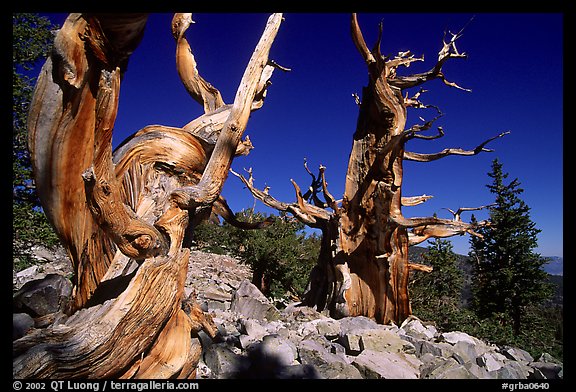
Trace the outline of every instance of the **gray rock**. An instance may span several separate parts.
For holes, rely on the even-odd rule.
[[[545,353],[542,353],[538,360],[538,362],[555,363],[561,365],[562,365],[562,362],[558,360],[548,353],[547,352],[543,352]]]
[[[412,345],[413,349],[413,352],[407,352],[414,354],[419,357],[423,354],[422,351],[422,347],[424,343],[432,344],[427,340],[418,338],[403,334],[399,334],[399,337]]]
[[[357,316],[355,317],[346,317],[339,320],[340,328],[340,333],[338,339],[338,343],[345,347],[347,355],[358,355],[363,349],[361,341],[361,335],[362,331],[383,328],[373,320],[363,316]]]
[[[557,379],[562,378],[561,373],[563,369],[563,366],[559,364],[550,362],[544,362],[537,361],[530,363],[530,367],[536,369],[547,379]]]
[[[389,330],[377,328],[373,329],[366,329],[359,332],[360,336],[360,350],[386,351],[395,352],[408,351],[415,352],[414,345],[402,339],[395,333]]]
[[[277,335],[267,335],[263,337],[262,341],[254,343],[247,347],[247,355],[254,360],[264,363],[275,363],[279,367],[294,365],[298,354],[297,348],[295,346],[292,342]]]
[[[267,329],[254,319],[248,318],[240,319],[240,333],[247,335],[256,339],[260,339],[269,333],[268,332]]]
[[[235,353],[224,343],[211,344],[205,351],[204,356],[204,362],[211,372],[213,378],[233,378],[236,374],[245,370],[248,364],[247,363],[242,356]]]
[[[278,370],[275,375],[275,378],[280,379],[319,379],[323,378],[314,366],[299,364],[295,364],[297,365],[286,366],[279,369]]]
[[[448,358],[454,356],[455,352],[454,347],[448,343],[442,342],[436,343],[424,340],[420,342],[420,355],[423,355],[429,353],[433,355]]]
[[[22,285],[31,280],[40,278],[37,276],[39,273],[39,267],[38,265],[34,265],[32,266],[27,268],[16,273],[16,278],[12,280],[15,280],[14,286],[19,289]]]
[[[328,319],[328,317],[317,311],[307,306],[304,306],[299,303],[293,303],[285,307],[282,311],[282,315],[285,320],[291,322],[298,323],[302,323],[314,320],[321,319]]]
[[[316,370],[321,377],[325,379],[362,379],[364,378],[358,368],[351,364],[340,362],[331,362],[329,363],[321,364],[315,367]]]
[[[43,265],[34,265],[17,273],[13,271],[13,290],[19,290],[26,283],[32,280],[42,279],[50,274],[58,274],[64,276],[70,276],[73,272],[72,264],[66,252],[62,246],[57,246],[51,249],[37,245],[30,246],[29,244],[25,246],[30,248],[30,255]]]
[[[34,321],[31,316],[25,313],[13,313],[13,340],[18,339],[23,336],[34,327]]]
[[[316,324],[317,332],[322,335],[329,339],[334,339],[339,336],[341,332],[341,328],[340,324],[337,320],[331,319],[320,319]]]
[[[457,342],[452,347],[453,352],[452,357],[458,361],[462,365],[468,362],[472,362],[476,363],[476,358],[484,352],[479,350],[478,346],[466,340],[462,340]]]
[[[491,377],[488,371],[484,368],[473,362],[468,362],[463,365],[469,372],[473,374],[476,378],[481,379],[490,379]]]
[[[430,354],[426,355],[430,355],[429,359],[421,368],[421,378],[432,379],[473,379],[477,378],[467,367],[461,364],[453,358],[435,357]]]
[[[488,372],[495,371],[505,366],[504,360],[507,358],[503,355],[495,352],[486,352],[477,357],[476,358],[476,363],[486,369]]]
[[[315,366],[319,366],[327,363],[338,362],[346,363],[344,356],[330,352],[330,348],[315,340],[305,339],[298,345],[298,355],[299,359],[302,364],[309,364]]]
[[[359,379],[363,378],[361,374],[357,368],[349,363],[343,355],[339,353],[332,353],[326,346],[316,340],[304,339],[298,346],[299,361],[303,364],[313,366],[322,379]]]
[[[345,317],[339,320],[338,321],[340,325],[341,335],[345,335],[350,332],[357,332],[361,330],[377,328],[382,327],[373,320],[364,316],[357,316],[353,317]]]
[[[401,324],[400,329],[400,333],[411,336],[415,338],[432,340],[437,333],[437,331],[435,327],[431,325],[427,326],[424,325],[421,320],[414,316],[410,316]]]
[[[361,335],[350,332],[338,338],[338,342],[345,348],[346,354],[351,355],[356,355],[360,354],[363,349],[361,342]]]
[[[276,321],[271,321],[267,323],[266,322],[263,326],[267,332],[267,334],[278,334],[286,338],[287,337],[285,333],[287,329],[285,325],[285,323],[280,320],[274,320]]]
[[[534,361],[534,358],[526,351],[519,348],[511,347],[508,346],[500,349],[500,353],[504,355],[507,358],[515,361],[527,363]]]
[[[484,344],[480,340],[470,335],[463,332],[455,331],[445,332],[440,335],[442,340],[447,342],[451,344],[455,344],[461,341],[474,345],[479,344]]]
[[[543,352],[536,362],[532,362],[530,365],[535,369],[539,370],[547,379],[563,379],[563,363],[550,355],[549,353]]]
[[[539,369],[532,367],[530,367],[529,373],[527,377],[529,379],[546,379],[545,375]]]
[[[380,352],[369,350],[364,350],[353,360],[352,364],[357,367],[360,372],[365,378],[404,379],[418,379],[420,374],[419,368],[422,363],[419,359],[413,356],[402,353]]]
[[[524,367],[519,363],[514,361],[510,361],[500,368],[494,371],[489,372],[493,378],[500,379],[526,379],[528,374],[528,369]]]
[[[266,319],[270,321],[280,319],[280,313],[262,293],[249,281],[245,279],[240,284],[237,290],[233,293],[230,308],[231,311],[239,313],[248,318],[253,318],[258,320],[262,320]]]
[[[72,285],[70,280],[59,274],[48,274],[43,278],[30,281],[23,285],[13,296],[13,309],[17,312],[22,312],[27,313],[34,317],[44,316],[48,314],[66,310],[69,305],[69,300],[72,290]]]
[[[455,367],[451,367],[447,369],[436,377],[436,379],[474,379],[478,378],[463,365],[459,365]]]

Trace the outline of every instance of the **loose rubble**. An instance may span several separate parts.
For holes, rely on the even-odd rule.
[[[295,302],[280,310],[250,282],[251,274],[248,267],[231,258],[192,250],[185,292],[187,296],[192,293],[205,311],[210,313],[219,330],[215,340],[200,331],[203,354],[197,367],[197,378],[210,379],[365,379],[563,379],[563,364],[546,353],[536,360],[527,352],[518,348],[491,345],[460,331],[439,331],[432,325],[412,316],[399,325],[380,325],[365,316],[337,319]],[[63,297],[70,294],[68,286],[50,274],[42,276],[42,281],[25,284],[27,278],[14,274],[15,303],[23,303],[24,299],[34,297],[26,287],[41,288],[43,294],[57,299],[46,300],[47,306],[41,311],[32,312],[30,304],[14,307],[13,328],[13,339],[19,338],[32,328],[42,327],[38,322],[47,317],[46,312],[59,311],[52,306],[65,303]]]

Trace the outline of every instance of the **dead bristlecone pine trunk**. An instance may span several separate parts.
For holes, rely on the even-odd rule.
[[[432,237],[440,238],[468,233],[476,235],[473,225],[460,221],[461,212],[486,207],[462,208],[453,213],[455,219],[440,219],[435,217],[405,218],[401,207],[421,204],[432,196],[402,197],[403,160],[428,162],[452,155],[474,155],[487,150],[484,145],[508,132],[501,133],[470,150],[449,148],[435,154],[422,154],[406,151],[405,144],[413,138],[434,139],[443,136],[443,130],[439,126],[437,135],[428,136],[422,135],[441,114],[436,106],[423,104],[419,99],[423,89],[410,96],[404,90],[416,87],[432,79],[439,79],[449,86],[461,89],[457,84],[447,81],[441,68],[447,60],[466,57],[465,53],[459,53],[455,44],[461,32],[444,41],[436,63],[428,72],[401,77],[396,72],[399,67],[406,67],[416,61],[424,60],[404,51],[393,58],[385,58],[380,51],[382,24],[374,50],[368,50],[355,14],[351,17],[352,39],[368,68],[368,85],[363,88],[361,96],[353,94],[360,109],[350,155],[343,198],[337,201],[328,190],[324,173],[326,168],[321,165],[317,175],[312,174],[305,161],[305,168],[312,177],[312,184],[304,195],[294,181],[297,202],[289,203],[280,202],[254,186],[251,169],[249,179],[235,172],[255,196],[270,207],[289,212],[309,226],[321,229],[323,234],[320,258],[312,271],[303,303],[321,310],[327,309],[334,318],[363,315],[385,324],[391,322],[400,323],[411,314],[408,290],[408,278],[411,270],[430,271],[430,267],[409,262],[407,249]],[[410,108],[435,110],[435,118],[406,129],[407,111]]]
[[[29,115],[29,143],[36,185],[43,208],[72,260],[74,271],[72,305],[66,322],[36,330],[13,342],[13,378],[194,378],[201,351],[198,333],[201,329],[214,338],[217,330],[209,315],[203,312],[193,298],[183,297],[190,250],[181,248],[185,232],[214,213],[243,228],[256,228],[262,225],[238,223],[220,193],[234,156],[248,154],[252,146],[248,138],[242,139],[250,113],[262,107],[275,63],[268,60],[268,54],[282,20],[281,14],[270,15],[244,73],[233,103],[225,105],[219,91],[199,75],[196,61],[184,34],[192,22],[192,14],[175,14],[170,28],[175,39],[176,67],[184,86],[193,98],[203,106],[204,114],[179,128],[156,125],[145,127],[128,138],[113,152],[111,145],[121,83],[130,56],[142,38],[148,16],[144,14],[70,14],[55,38],[53,52],[44,65],[38,79]]]

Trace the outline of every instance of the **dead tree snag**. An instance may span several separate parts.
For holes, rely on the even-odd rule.
[[[282,20],[281,14],[271,15],[247,67],[233,104],[224,104],[219,91],[200,76],[185,33],[192,21],[191,14],[175,14],[171,28],[176,42],[176,65],[183,84],[194,99],[203,105],[205,113],[181,128],[152,125],[137,132],[126,140],[113,153],[111,143],[117,111],[121,76],[131,54],[141,41],[148,16],[144,14],[70,14],[55,39],[54,51],[43,67],[37,83],[29,116],[29,143],[38,192],[44,209],[70,256],[75,272],[72,310],[66,322],[33,332],[13,343],[13,377],[21,378],[194,378],[201,351],[198,333],[201,329],[214,338],[217,330],[210,317],[202,311],[192,298],[183,298],[190,250],[181,248],[188,225],[206,218],[214,211],[233,223],[250,229],[266,223],[247,225],[237,222],[220,193],[234,156],[247,154],[252,147],[249,139],[242,138],[250,112],[262,106],[271,75],[276,65],[268,60],[268,54]]]
[[[320,256],[317,264],[312,271],[303,303],[321,310],[328,309],[333,317],[365,315],[381,323],[400,323],[411,314],[408,290],[409,270],[430,271],[429,267],[411,263],[408,259],[408,247],[432,237],[446,237],[468,233],[475,235],[474,226],[460,220],[460,213],[469,209],[461,208],[452,220],[433,217],[407,218],[402,214],[402,207],[423,203],[431,197],[426,195],[409,197],[402,196],[403,160],[427,162],[453,155],[468,156],[490,151],[484,147],[487,143],[506,134],[505,132],[487,140],[472,150],[447,149],[435,154],[419,154],[405,150],[406,143],[414,138],[433,139],[443,136],[443,129],[439,127],[437,135],[425,136],[420,133],[431,128],[436,118],[406,130],[407,108],[439,108],[420,102],[421,90],[411,97],[404,90],[417,87],[430,80],[441,79],[447,86],[467,90],[447,80],[442,70],[443,65],[450,59],[466,58],[466,54],[457,51],[456,42],[461,32],[444,41],[436,63],[429,71],[407,76],[398,75],[397,69],[424,59],[416,57],[409,52],[403,52],[392,58],[384,57],[381,52],[382,24],[374,50],[369,50],[354,13],[351,18],[351,31],[353,42],[367,65],[369,76],[368,85],[362,89],[362,97],[352,94],[360,108],[347,170],[344,194],[341,201],[337,201],[328,190],[324,174],[326,167],[320,166],[318,176],[314,176],[305,163],[305,168],[312,177],[310,191],[303,195],[295,181],[296,203],[283,203],[255,187],[251,179],[236,173],[256,198],[272,208],[289,212],[308,226],[321,229],[323,234]]]

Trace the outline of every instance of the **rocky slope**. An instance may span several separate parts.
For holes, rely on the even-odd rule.
[[[248,268],[231,257],[191,251],[186,294],[193,293],[205,311],[210,312],[220,332],[214,340],[201,333],[200,337],[204,348],[198,368],[198,378],[359,379],[365,378],[406,379],[450,379],[459,378],[476,379],[548,379],[563,378],[563,364],[546,354],[536,359],[521,349],[490,345],[470,335],[456,331],[438,331],[434,326],[412,316],[401,325],[379,325],[366,317],[351,317],[335,320],[308,307],[293,303],[281,309],[273,305],[250,281],[251,274]],[[41,328],[66,319],[60,312],[70,294],[70,285],[67,277],[72,272],[64,253],[54,253],[38,248],[38,256],[44,260],[44,264],[14,274],[14,338],[21,336],[31,328]]]

